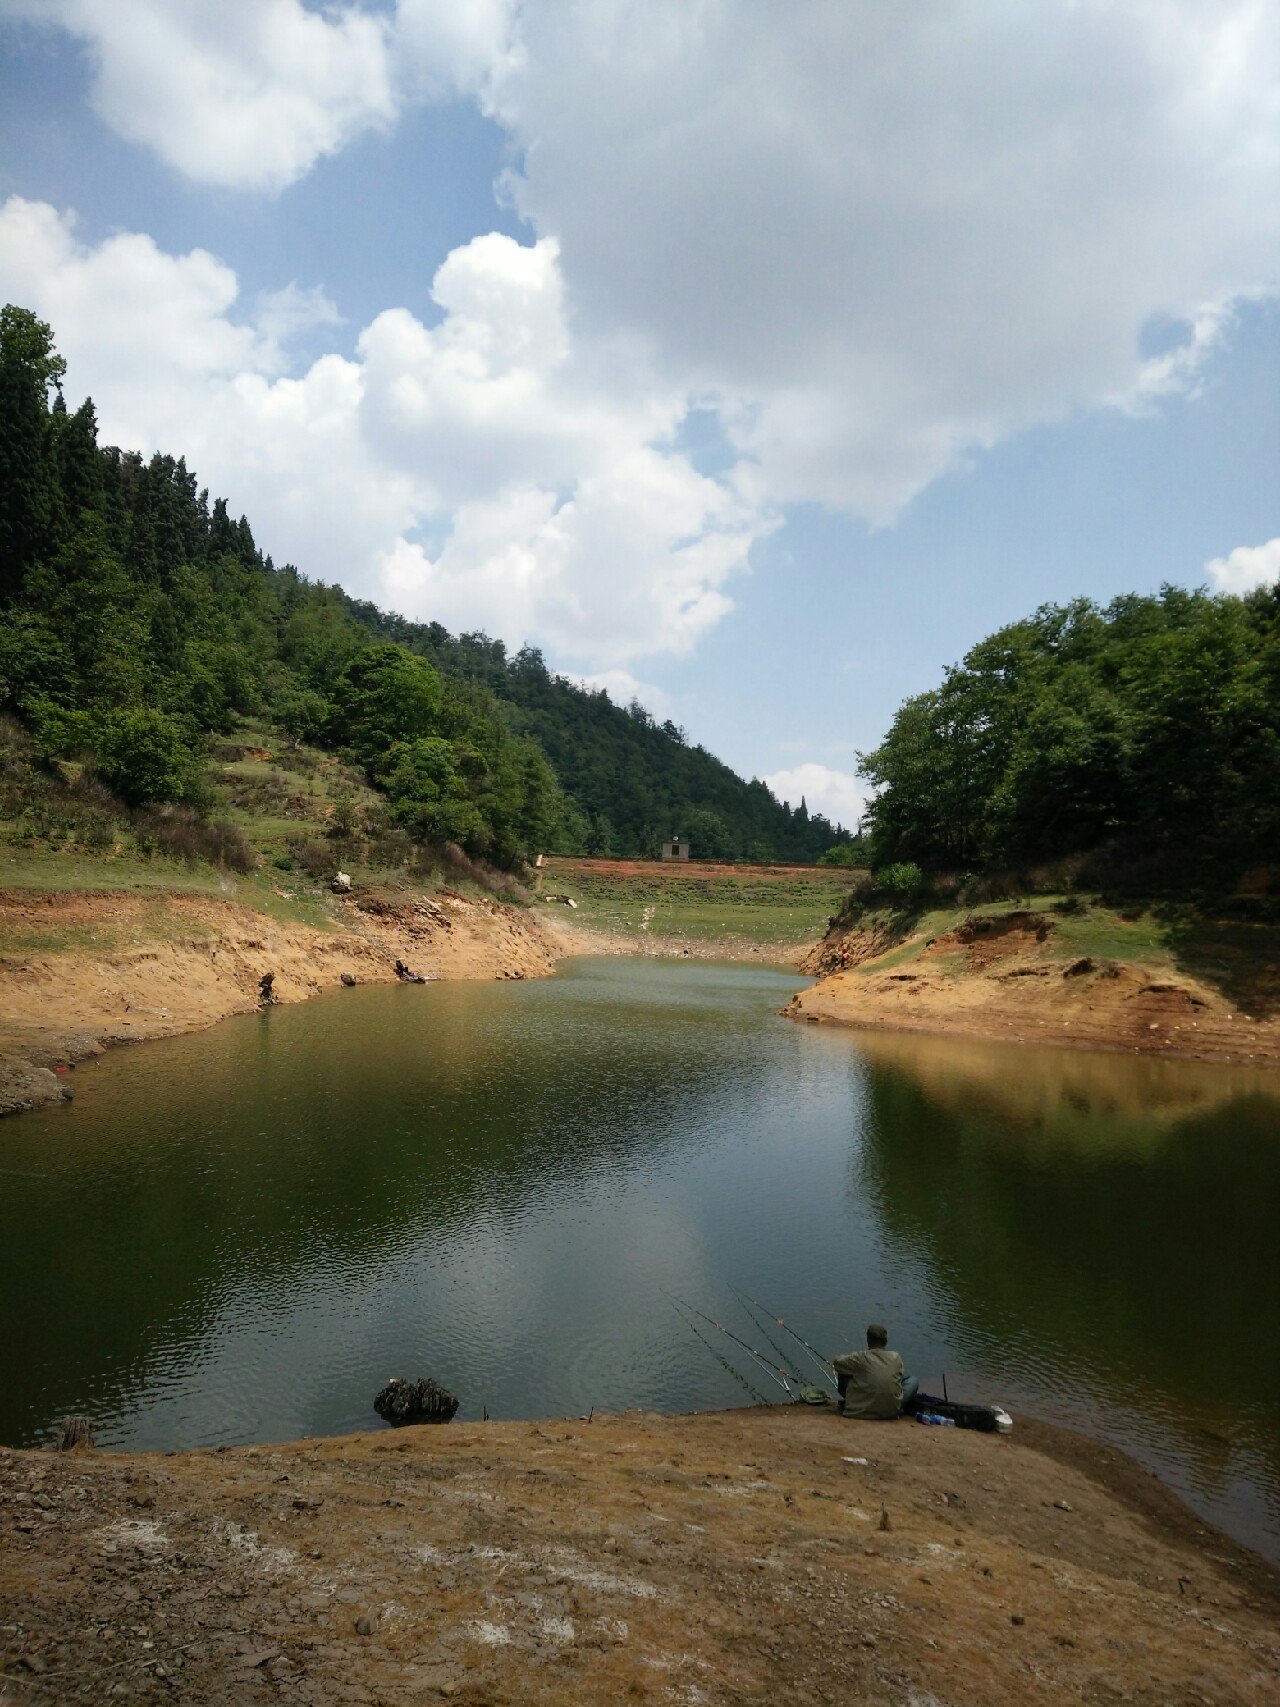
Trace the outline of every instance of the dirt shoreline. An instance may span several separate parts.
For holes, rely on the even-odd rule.
[[[771,1698],[956,1707],[993,1702],[1261,1703],[1280,1700],[1280,1574],[1202,1522],[1122,1454],[1064,1431],[1020,1420],[1011,1439],[901,1424],[846,1423],[832,1413],[799,1407],[668,1417],[645,1414],[417,1429],[178,1455],[0,1451],[0,1700],[46,1703],[83,1701],[336,1702],[756,1702]]]
[[[995,918],[964,922],[932,939],[904,964],[899,943],[872,929],[835,929],[801,966],[817,980],[791,1000],[782,1012],[793,1019],[871,1031],[895,1031],[996,1042],[1031,1043],[1264,1068],[1280,1067],[1280,1015],[1248,1011],[1204,979],[1165,964],[1064,956],[1055,949],[1052,921],[1042,913],[1014,912]]]
[[[397,958],[425,977],[442,980],[546,977],[565,954],[577,952],[547,919],[508,904],[447,894],[392,902],[352,898],[334,902],[335,929],[284,923],[234,901],[181,893],[150,895],[109,891],[48,892],[0,890],[0,925],[9,941],[29,941],[33,947],[0,955],[0,1115],[51,1105],[71,1096],[75,1064],[117,1045],[194,1031],[258,1006],[260,978],[270,971],[276,1000],[284,1005],[342,989],[344,976],[361,983],[394,982]]]

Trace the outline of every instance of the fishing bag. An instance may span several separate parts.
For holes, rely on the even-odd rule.
[[[911,1408],[912,1413],[927,1413],[944,1417],[953,1422],[956,1427],[984,1432],[996,1432],[998,1427],[997,1406],[960,1403],[918,1392]]]

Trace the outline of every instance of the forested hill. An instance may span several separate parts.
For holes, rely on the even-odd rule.
[[[92,401],[68,412],[61,393],[65,370],[47,325],[12,305],[0,314],[0,702],[27,725],[50,758],[90,754],[99,778],[130,805],[184,802],[199,810],[207,797],[202,760],[207,738],[243,715],[267,716],[293,737],[331,746],[362,765],[400,826],[418,841],[455,843],[505,866],[536,850],[650,855],[673,832],[688,836],[703,857],[810,860],[848,837],[824,819],[779,803],[761,782],[747,783],[673,727],[549,673],[539,653],[527,648],[508,659],[500,642],[409,622],[274,563],[258,549],[249,522],[208,497],[180,457],[139,455],[99,444]]]
[[[884,742],[864,760],[864,773],[880,790],[872,809],[872,843],[877,864],[897,861],[961,873],[1000,864],[1050,861],[1076,853],[1106,854],[1098,869],[1229,882],[1250,863],[1275,864],[1280,846],[1280,587],[1261,588],[1241,598],[1167,586],[1157,597],[1124,596],[1103,609],[1085,600],[1044,608],[978,643],[935,689],[903,703]]]
[[[584,846],[591,852],[657,856],[661,842],[674,834],[689,837],[699,858],[816,860],[823,851],[850,839],[845,831],[802,806],[793,811],[778,802],[761,780],[748,783],[699,745],[690,745],[683,730],[670,721],[658,723],[637,700],[622,708],[602,689],[591,690],[549,671],[539,650],[528,646],[509,657],[503,644],[482,634],[452,635],[438,624],[415,624],[363,602],[348,601],[354,616],[370,631],[397,642],[429,660],[444,673],[484,687],[502,703],[513,728],[536,739],[586,818]]]

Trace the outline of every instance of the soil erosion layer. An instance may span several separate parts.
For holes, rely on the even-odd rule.
[[[279,921],[238,903],[189,894],[0,890],[0,931],[9,950],[0,955],[0,1114],[56,1102],[71,1092],[70,1067],[110,1045],[198,1029],[258,1004],[260,979],[270,971],[276,1000],[291,1003],[340,986],[344,977],[362,983],[392,981],[397,958],[424,977],[451,979],[546,976],[565,949],[550,923],[499,901],[448,894],[394,902],[373,899],[335,901],[335,929]]]
[[[1277,1574],[1197,1520],[1164,1489],[1117,1452],[1032,1423],[1010,1439],[904,1424],[845,1423],[830,1412],[766,1409],[674,1418],[639,1415],[541,1423],[475,1424],[169,1456],[0,1451],[0,1699],[35,1704],[102,1701],[401,1703],[451,1698],[470,1703],[756,1702],[774,1700],[856,1703],[1260,1703],[1280,1701]]]
[[[905,930],[894,921],[870,916],[852,925],[836,925],[801,967],[819,980],[798,994],[784,1010],[790,1017],[811,1021],[1005,1040],[1060,1043],[1267,1066],[1280,1065],[1280,961],[1275,927],[1201,921],[1187,943],[1147,921],[1127,921],[1097,909],[1064,915],[1047,906],[934,915]]]

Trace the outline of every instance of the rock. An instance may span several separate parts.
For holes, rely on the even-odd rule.
[[[1010,1622],[1013,1626],[1022,1626],[1026,1624],[1025,1616],[1019,1613],[1011,1614]]]
[[[362,1636],[369,1637],[375,1633],[376,1625],[374,1619],[365,1613],[357,1619],[355,1625],[356,1632]]]
[[[349,987],[354,987],[357,983],[356,975],[350,972],[345,971],[340,974],[340,980],[343,985]]]
[[[1069,1512],[1073,1509],[1069,1503],[1064,1499],[1059,1499],[1054,1502],[1054,1508],[1065,1512]]]
[[[56,1426],[55,1449],[60,1452],[81,1448],[90,1450],[93,1445],[93,1428],[91,1419],[82,1415],[70,1415],[62,1418]]]
[[[248,1670],[254,1670],[265,1665],[280,1653],[280,1649],[275,1646],[255,1649],[247,1649],[238,1655],[236,1661],[237,1665]]]
[[[352,884],[350,875],[338,870],[331,884],[332,893],[346,893],[350,892]]]
[[[379,1391],[373,1402],[374,1411],[385,1421],[395,1426],[425,1423],[448,1423],[459,1409],[459,1400],[431,1378],[410,1381],[395,1376]]]
[[[886,1532],[891,1531],[892,1527],[891,1521],[886,1507],[882,1505],[881,1513],[878,1528],[882,1532]]]

